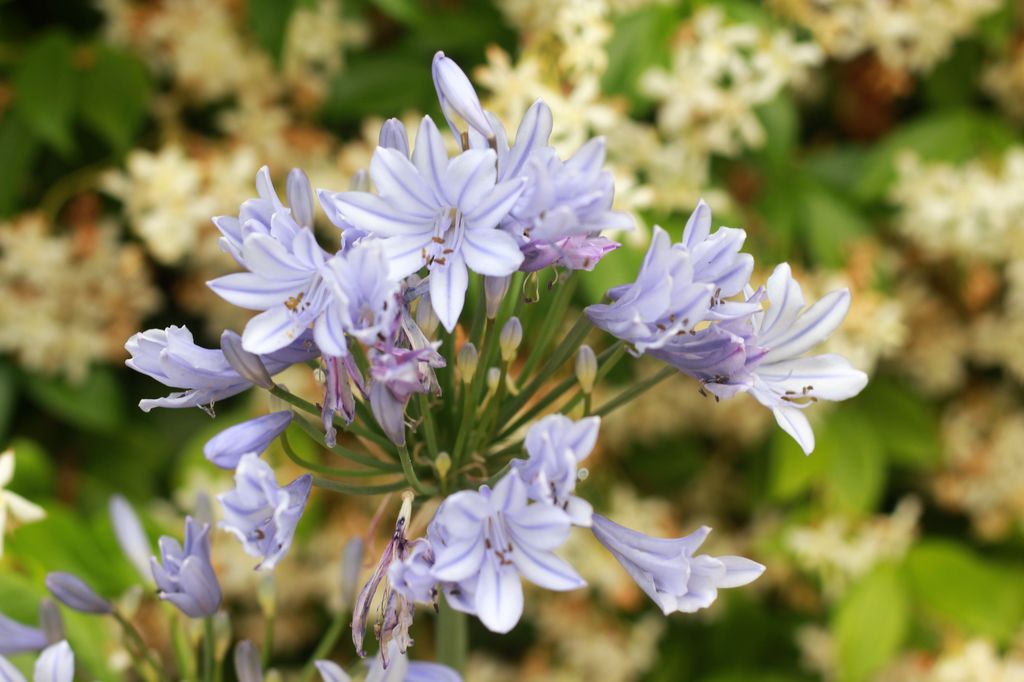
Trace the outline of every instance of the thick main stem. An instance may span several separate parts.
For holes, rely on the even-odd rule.
[[[468,650],[468,624],[466,614],[452,609],[443,597],[439,604],[439,611],[437,619],[436,644],[436,652],[438,661],[460,672],[464,671]]]
[[[204,621],[203,656],[203,678],[204,682],[213,682],[214,678],[214,651],[215,639],[214,622],[212,617],[206,617]]]

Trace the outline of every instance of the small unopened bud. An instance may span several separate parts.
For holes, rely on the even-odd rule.
[[[242,345],[241,337],[235,332],[228,330],[221,335],[221,349],[224,354],[225,358],[235,371],[245,380],[261,388],[272,389],[274,385],[270,375],[259,356],[245,350]]]
[[[233,469],[237,467],[243,455],[251,453],[262,453],[281,435],[292,421],[293,414],[289,409],[261,416],[227,428],[209,440],[204,447],[204,456],[216,466],[223,469]]]
[[[456,360],[456,368],[461,378],[464,383],[469,383],[472,379],[476,371],[478,362],[478,353],[476,347],[470,342],[466,342],[458,352]]]
[[[101,597],[83,581],[73,574],[61,572],[49,573],[45,580],[46,586],[56,599],[67,607],[80,612],[101,615],[113,613],[113,605]]]
[[[348,541],[343,550],[341,572],[341,610],[348,610],[354,602],[356,593],[360,586],[360,580],[364,555],[364,544],[362,538],[356,537]]]
[[[39,623],[49,645],[56,644],[66,639],[63,619],[59,609],[55,603],[49,599],[44,599],[40,601],[39,614]]]
[[[315,206],[313,192],[309,178],[304,171],[298,168],[293,168],[288,174],[286,184],[286,194],[293,219],[298,225],[308,228],[313,228]]]
[[[512,362],[515,358],[523,337],[523,327],[518,317],[511,317],[505,324],[500,332],[499,341],[501,355],[504,362],[508,363]]]
[[[497,315],[500,306],[509,289],[512,279],[511,275],[501,277],[489,276],[484,276],[484,284],[487,318],[493,320]]]
[[[575,365],[575,374],[578,381],[584,394],[589,395],[593,390],[596,378],[597,370],[597,358],[592,348],[587,345],[581,345],[577,353]]]
[[[424,295],[420,299],[417,306],[415,318],[417,324],[425,336],[432,337],[437,329],[440,323],[439,319],[434,310],[428,295]]]
[[[259,650],[250,640],[243,640],[236,645],[234,652],[234,660],[236,675],[238,682],[263,682],[263,674]]]
[[[276,614],[276,586],[273,572],[264,572],[257,587],[257,600],[264,618],[273,618]]]
[[[470,127],[489,141],[495,138],[490,122],[468,77],[456,63],[439,51],[435,54],[432,65],[432,75],[442,111],[454,134],[463,141],[463,149],[468,148],[468,134]]]
[[[499,368],[495,367],[492,367],[488,369],[486,377],[486,384],[489,393],[493,394],[498,388],[501,376],[501,372]]]
[[[395,118],[389,118],[382,126],[379,136],[379,147],[392,149],[401,153],[408,158],[410,154],[408,138],[405,128],[401,121]]]
[[[440,452],[436,458],[434,464],[439,477],[444,480],[451,468],[452,463],[451,456],[446,452]]]

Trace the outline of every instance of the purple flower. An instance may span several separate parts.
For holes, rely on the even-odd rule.
[[[417,350],[389,347],[381,350],[373,349],[370,354],[372,382],[369,393],[370,406],[375,418],[389,438],[398,445],[405,445],[405,427],[404,414],[408,401],[414,393],[425,393],[430,392],[434,379],[431,367],[443,366],[443,359],[439,366],[436,362],[438,341],[428,347]]]
[[[33,675],[33,682],[72,682],[74,677],[74,655],[67,641],[61,641],[46,648],[40,655],[35,664]],[[0,658],[0,679],[4,682],[25,682],[25,678],[17,668],[1,655]]]
[[[499,481],[493,490],[485,485],[477,491],[460,491],[448,497],[439,508],[432,522],[432,543],[436,559],[433,568],[434,579],[449,584],[445,594],[462,593],[462,598],[451,601],[453,607],[476,615],[489,630],[501,633],[509,632],[520,619],[523,607],[522,577],[546,589],[565,591],[583,587],[586,583],[569,564],[552,552],[566,540],[572,525],[569,515],[559,508],[545,504],[528,504],[528,489],[516,470],[512,470]]]
[[[57,600],[69,608],[82,613],[101,615],[113,613],[113,605],[101,597],[80,578],[70,573],[60,572],[53,572],[47,575],[45,582],[48,589]]]
[[[234,469],[243,455],[251,453],[260,454],[284,431],[291,422],[293,415],[290,410],[283,410],[254,418],[227,428],[209,440],[204,447],[204,454],[210,462],[222,469]]]
[[[176,539],[166,536],[160,538],[159,543],[163,566],[153,556],[150,561],[153,576],[157,585],[159,598],[172,603],[187,616],[194,618],[202,618],[214,615],[220,606],[222,594],[210,557],[209,524],[199,524],[190,517],[186,519],[184,548]]]
[[[553,265],[564,267],[571,270],[580,270],[591,271],[606,254],[619,248],[621,244],[601,236],[575,235],[553,242],[538,240],[523,244],[524,262],[520,269],[525,272],[537,271]]]
[[[676,248],[684,249],[690,254],[694,270],[693,281],[712,285],[714,291],[709,317],[713,319],[729,319],[750,314],[759,309],[758,305],[745,302],[729,302],[724,300],[739,294],[748,285],[754,264],[753,256],[739,252],[747,236],[743,229],[721,227],[712,235],[710,231],[712,216],[710,207],[702,198],[687,221],[681,242]]]
[[[8,655],[40,650],[47,646],[47,637],[42,629],[27,626],[12,620],[0,613],[0,655]]]
[[[334,304],[328,307],[325,334],[341,331],[351,335],[363,344],[370,345],[389,341],[398,329],[402,306],[399,283],[388,276],[388,262],[387,257],[379,242],[365,242],[356,247],[329,260],[323,274],[327,285],[335,297]],[[320,345],[325,354],[340,356],[348,355],[344,339],[333,339],[331,350]]]
[[[513,466],[527,487],[530,499],[557,507],[567,513],[573,525],[590,527],[592,508],[589,503],[573,494],[577,478],[577,465],[589,455],[596,443],[600,422],[600,417],[585,418],[577,422],[561,414],[547,416],[534,423],[527,432],[525,439],[525,448],[529,456],[528,460],[513,460]]]
[[[434,56],[432,64],[432,75],[439,102],[443,113],[454,135],[466,146],[470,129],[486,139],[493,139],[495,134],[490,122],[469,79],[457,64],[439,50]]]
[[[352,390],[352,384],[365,398],[366,392],[362,375],[351,354],[344,357],[326,356],[322,358],[325,381],[325,396],[322,408],[322,423],[325,433],[325,444],[329,447],[334,447],[336,443],[336,431],[333,420],[336,414],[340,414],[347,423],[351,423],[355,415],[355,397]]]
[[[716,599],[718,589],[736,587],[750,583],[762,574],[765,567],[748,559],[734,556],[713,557],[706,555],[693,556],[712,529],[705,526],[688,536],[676,539],[654,538],[621,526],[598,514],[593,514],[592,531],[599,542],[609,550],[639,586],[661,609],[665,615],[678,611],[691,613],[711,605]]]
[[[711,284],[694,281],[694,262],[687,250],[673,246],[667,233],[659,227],[655,227],[651,244],[634,283],[612,289],[607,293],[613,303],[591,305],[584,310],[596,326],[632,344],[639,353],[658,348],[677,335],[688,333],[708,315],[714,288]]]
[[[224,518],[218,526],[237,537],[249,555],[263,558],[257,569],[272,570],[290,548],[296,527],[302,515],[311,490],[312,476],[305,474],[286,486],[279,486],[269,465],[254,454],[248,454],[241,457],[235,472],[236,488],[217,497],[224,511]]]
[[[421,123],[411,161],[399,151],[378,146],[371,162],[370,173],[380,195],[361,192],[321,193],[321,201],[357,227],[380,237],[389,261],[391,277],[401,279],[427,266],[430,272],[430,299],[439,318],[448,331],[453,330],[463,307],[468,281],[468,268],[483,275],[500,276],[512,274],[524,259],[513,239],[496,228],[522,192],[524,180],[514,180],[498,183],[495,166],[496,156],[493,150],[470,149],[449,161],[440,133],[431,119],[426,116]]]

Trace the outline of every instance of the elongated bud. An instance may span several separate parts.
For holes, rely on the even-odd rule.
[[[60,602],[71,609],[84,613],[103,615],[113,613],[113,607],[111,603],[101,597],[83,581],[73,574],[61,572],[49,573],[45,580],[45,584],[53,596]]]
[[[432,337],[436,331],[440,323],[439,319],[434,310],[428,295],[424,295],[420,299],[417,305],[415,319],[417,324],[426,337]]]
[[[289,410],[272,413],[255,418],[230,427],[221,432],[208,441],[204,447],[204,454],[208,460],[216,466],[223,469],[233,469],[237,467],[242,456],[251,453],[259,454],[265,451],[270,445],[292,422],[293,413]]]
[[[389,118],[382,126],[379,136],[379,146],[395,150],[407,157],[411,156],[410,155],[409,145],[406,130],[401,121],[395,118]]]
[[[486,139],[493,140],[495,135],[474,88],[466,75],[459,66],[439,50],[434,57],[432,67],[432,74],[441,109],[454,134],[461,142],[464,149],[468,147],[468,128],[472,128]]]
[[[250,640],[243,640],[236,645],[234,652],[234,660],[236,675],[238,682],[263,682],[263,674],[259,649]]]
[[[298,168],[293,168],[288,174],[286,184],[286,192],[292,216],[296,223],[303,227],[312,228],[314,220],[315,207],[313,191],[308,177],[304,171]]]
[[[341,570],[341,594],[342,602],[340,606],[341,610],[348,610],[354,602],[355,596],[360,584],[360,578],[365,550],[364,541],[356,536],[348,541],[343,550]]]
[[[439,477],[443,481],[446,477],[451,468],[452,464],[451,456],[446,452],[440,452],[436,458],[434,463]]]
[[[523,337],[523,327],[518,317],[511,317],[505,324],[500,332],[499,341],[500,350],[503,361],[510,364],[515,358]]]
[[[476,371],[478,362],[478,353],[476,347],[470,342],[466,342],[459,351],[456,358],[456,368],[463,383],[468,383],[472,380],[473,376]]]
[[[509,275],[504,277],[485,276],[484,283],[487,318],[492,320],[496,317],[501,304],[510,287],[512,277]]]
[[[39,619],[40,627],[45,635],[47,643],[51,645],[58,643],[66,638],[64,625],[62,616],[58,607],[51,599],[44,599],[40,601],[39,614]]]
[[[151,573],[149,560],[152,553],[152,546],[137,515],[129,502],[123,496],[116,494],[109,499],[109,512],[117,541],[122,551],[146,582],[151,581]]]
[[[371,385],[369,397],[371,409],[374,417],[389,439],[398,446],[404,445],[406,440],[405,431],[405,402],[397,398],[388,388],[385,382],[377,380]]]
[[[487,388],[489,393],[492,394],[497,390],[501,376],[501,370],[496,367],[492,367],[487,370],[486,381]]]
[[[271,389],[274,385],[270,375],[260,357],[243,349],[241,337],[236,333],[229,330],[223,333],[221,337],[221,349],[224,354],[225,358],[232,367],[242,378],[260,388]]]
[[[584,394],[588,395],[592,392],[596,380],[597,370],[597,358],[592,348],[587,345],[581,345],[576,355],[575,370],[575,374],[578,381]]]

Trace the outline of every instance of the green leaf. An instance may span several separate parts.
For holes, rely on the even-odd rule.
[[[933,404],[921,396],[899,383],[879,377],[871,381],[857,403],[858,408],[863,410],[878,432],[888,455],[893,461],[915,468],[931,468],[940,462],[942,450],[938,429],[938,416]]]
[[[258,44],[277,61],[281,57],[289,18],[295,6],[295,0],[251,0],[247,3],[248,19],[248,26]]]
[[[800,121],[799,112],[792,97],[784,93],[768,103],[758,108],[756,112],[766,132],[766,142],[764,147],[758,152],[758,156],[764,158],[772,169],[779,171],[789,165],[794,157],[800,134]]]
[[[0,188],[0,218],[6,217],[14,213],[19,206],[22,191],[30,175],[31,170],[40,148],[39,141],[17,111],[9,111],[0,121]]]
[[[910,624],[910,607],[906,588],[900,572],[892,565],[882,565],[857,583],[845,596],[834,615],[832,629],[836,639],[838,663],[842,682],[865,682],[897,653],[907,634]]]
[[[122,419],[123,396],[115,375],[109,368],[95,367],[81,384],[70,384],[61,379],[38,376],[34,376],[24,382],[26,392],[38,406],[69,423],[84,429],[99,432],[110,432],[116,430]]]
[[[16,96],[15,107],[34,134],[65,156],[69,155],[74,149],[72,130],[77,88],[77,75],[73,67],[73,45],[70,37],[62,31],[54,31],[46,34],[28,47],[20,64],[14,74],[14,84]]]
[[[817,182],[807,182],[802,184],[802,190],[799,196],[802,220],[800,224],[810,254],[816,264],[840,268],[845,262],[847,246],[855,237],[871,232],[871,226],[859,213],[856,208],[838,195]]]
[[[344,73],[333,80],[330,91],[324,105],[323,116],[332,123],[352,123],[361,121],[365,116],[378,115],[380,111],[399,112],[410,109],[422,110],[426,107],[435,106],[436,95],[429,74],[429,63],[392,53],[353,56]]]
[[[423,16],[422,9],[415,0],[371,0],[372,4],[384,13],[394,19],[406,24],[414,24],[422,19]]]
[[[992,637],[1003,643],[1011,641],[1017,632],[1024,614],[1024,576],[1020,570],[1012,570],[982,558],[964,546],[950,541],[933,540],[922,542],[911,549],[905,561],[912,591],[917,601],[929,612],[941,619],[960,627],[966,634]]]
[[[117,151],[124,151],[131,146],[145,117],[150,90],[150,82],[144,65],[132,55],[102,45],[97,49],[96,62],[83,74],[80,109],[83,122],[102,137]]]
[[[882,443],[874,426],[860,411],[845,406],[829,415],[827,421],[819,431],[817,446],[811,457],[822,457],[825,461],[827,490],[830,501],[840,510],[851,513],[867,513],[875,508],[884,489],[887,473],[885,453]]]
[[[602,78],[602,90],[608,94],[624,95],[632,98],[635,111],[642,111],[650,106],[650,101],[640,95],[637,90],[640,77],[648,69],[657,65],[667,65],[668,44],[678,25],[679,8],[669,5],[654,5],[622,17],[616,21],[612,37],[608,44],[608,66]]]
[[[816,453],[808,456],[790,436],[780,429],[776,429],[773,433],[770,449],[770,481],[769,490],[772,498],[781,501],[791,500],[810,489],[816,480],[821,480],[825,459]]]

